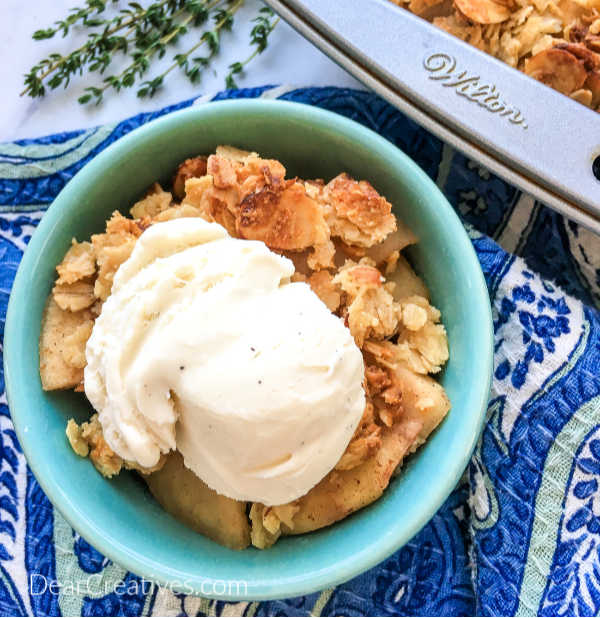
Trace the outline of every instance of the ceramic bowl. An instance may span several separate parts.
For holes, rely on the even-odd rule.
[[[455,486],[465,468],[482,426],[492,372],[492,327],[488,294],[480,266],[469,238],[451,206],[422,170],[391,143],[351,120],[314,107],[278,101],[244,100],[208,104],[173,113],[131,132],[94,158],[69,182],[46,213],[29,243],[16,277],[9,304],[4,345],[5,379],[12,419],[28,463],[47,496],[76,531],[103,554],[134,573],[185,592],[226,599],[271,599],[297,596],[336,585],[376,565],[411,539],[431,518]],[[79,422],[89,417],[90,407],[82,393],[42,391],[38,369],[38,341],[42,309],[55,277],[55,269],[74,237],[82,240],[103,229],[104,222],[115,208],[126,212],[154,180],[168,182],[177,164],[187,157],[213,151],[218,144],[230,144],[281,160],[291,176],[328,179],[342,171],[368,180],[393,204],[395,212],[421,239],[408,255],[431,289],[433,303],[441,309],[449,340],[450,359],[440,379],[453,405],[449,415],[424,446],[408,460],[379,501],[338,523],[315,533],[283,539],[266,552],[250,548],[236,553],[188,529],[159,507],[134,473],[123,473],[111,481],[101,477],[89,461],[74,454],[65,437],[66,420],[74,416]]]

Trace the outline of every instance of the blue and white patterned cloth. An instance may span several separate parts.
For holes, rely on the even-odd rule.
[[[8,615],[327,615],[597,615],[600,611],[600,296],[600,238],[559,216],[452,150],[371,93],[330,88],[292,89],[268,87],[221,93],[213,99],[267,96],[309,103],[346,115],[377,131],[411,156],[436,182],[460,214],[471,235],[488,284],[495,324],[495,372],[486,426],[464,479],[431,521],[412,541],[376,568],[335,589],[284,601],[232,604],[176,594],[147,583],[106,559],[75,533],[54,509],[27,468],[12,426],[2,380],[0,406],[0,613]],[[2,329],[11,285],[25,246],[46,208],[69,179],[97,153],[124,134],[155,117],[192,104],[210,104],[210,96],[112,125],[0,145],[0,317]],[[61,583],[43,590],[42,582],[53,580]],[[77,582],[89,583],[78,591]]]

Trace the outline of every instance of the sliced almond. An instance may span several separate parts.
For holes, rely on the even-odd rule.
[[[466,17],[474,22],[481,24],[494,24],[504,22],[510,17],[511,13],[510,9],[505,5],[499,2],[492,0],[455,0],[455,3],[458,8]]]
[[[600,56],[583,44],[573,43],[558,44],[555,48],[566,51],[578,59],[582,61],[586,70],[589,71],[600,68]]]
[[[525,73],[543,83],[563,93],[568,95],[582,87],[587,77],[587,72],[583,66],[583,62],[567,51],[562,49],[552,48],[538,53],[525,63]]]
[[[570,94],[570,97],[580,103],[589,107],[591,106],[593,96],[591,91],[587,89],[583,88]]]
[[[589,34],[585,37],[584,41],[588,49],[596,53],[600,53],[600,35],[596,34]]]
[[[591,107],[595,109],[600,105],[600,72],[596,71],[591,71],[588,75],[584,85],[585,88],[591,91],[592,95]]]

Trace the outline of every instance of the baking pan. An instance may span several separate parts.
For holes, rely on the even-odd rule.
[[[476,161],[551,207],[595,232],[600,233],[600,114],[584,106],[439,29],[387,0],[265,0],[283,19],[351,74],[420,124]]]

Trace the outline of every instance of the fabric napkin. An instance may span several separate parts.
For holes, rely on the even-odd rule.
[[[492,302],[495,331],[495,372],[485,428],[462,482],[427,526],[414,539],[378,567],[335,589],[284,601],[232,604],[177,594],[144,581],[103,557],[73,530],[53,508],[28,469],[13,430],[2,377],[0,407],[0,613],[8,615],[346,615],[596,615],[600,610],[600,321],[600,238],[544,207],[450,148],[371,93],[331,88],[264,88],[230,91],[134,117],[117,124],[0,145],[0,315],[2,330],[12,281],[29,238],[45,210],[68,180],[96,154],[127,132],[156,117],[193,104],[210,104],[210,100],[261,96],[303,102],[336,111],[370,127],[405,151],[431,176],[457,210],[468,229],[485,274]]]

